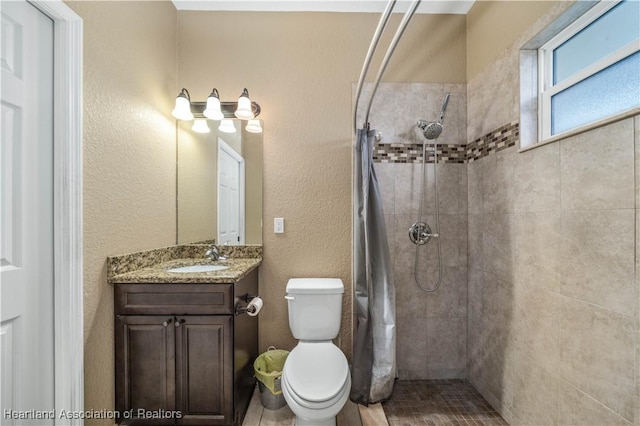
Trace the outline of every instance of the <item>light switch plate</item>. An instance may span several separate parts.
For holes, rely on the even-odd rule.
[[[274,218],[274,233],[284,233],[284,218]]]

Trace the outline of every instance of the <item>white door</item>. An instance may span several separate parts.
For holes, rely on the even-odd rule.
[[[11,417],[47,416],[47,412],[54,409],[54,403],[53,214],[53,22],[33,6],[23,1],[0,1],[1,23],[1,140],[0,175],[1,179],[0,278],[0,372],[1,376],[0,421],[2,425],[22,424],[37,425],[53,425],[55,419],[16,420]]]
[[[219,138],[218,143],[218,244],[244,244],[244,159],[239,154],[223,141]]]

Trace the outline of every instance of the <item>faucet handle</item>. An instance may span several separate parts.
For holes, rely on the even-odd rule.
[[[210,258],[212,260],[218,260],[220,256],[219,257],[219,252],[217,248],[213,243],[207,251],[206,250],[205,256],[206,258]]]

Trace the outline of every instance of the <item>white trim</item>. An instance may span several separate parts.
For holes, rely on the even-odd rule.
[[[640,116],[640,107],[635,107],[611,116],[609,116],[601,119],[567,131],[557,134],[552,137],[533,144],[529,144],[524,146],[520,145],[518,149],[518,153],[524,152],[546,145],[553,143],[599,128],[631,117]]]
[[[82,239],[82,59],[83,55],[82,32],[82,19],[60,0],[29,0],[29,2],[54,21],[54,244],[54,303],[55,409],[59,413],[62,409],[80,413],[84,408],[83,342]],[[83,419],[56,419],[56,425],[84,425]]]
[[[629,43],[616,51],[611,53],[592,64],[586,67],[569,77],[554,85],[549,84],[545,92],[551,97],[558,93],[563,91],[572,86],[592,76],[618,62],[632,55],[640,50],[640,40],[636,40]],[[549,75],[548,71],[544,72]]]
[[[274,1],[248,0],[173,0],[172,1],[177,10],[204,11],[249,11],[272,12],[335,12],[382,13],[387,2],[386,0],[280,0]],[[467,14],[476,0],[431,0],[422,2],[415,12],[419,14]],[[409,0],[398,0],[393,13],[404,13],[410,6]]]
[[[547,49],[552,51],[561,45],[595,21],[598,19],[611,9],[619,4],[621,0],[599,0],[596,4],[577,19],[557,34],[543,46],[540,48],[547,50]]]

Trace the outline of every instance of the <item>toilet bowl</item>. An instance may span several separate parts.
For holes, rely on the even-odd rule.
[[[338,335],[341,316],[341,300],[344,289],[341,279],[291,279],[287,286],[287,295],[290,327],[295,337],[300,340],[297,346],[290,352],[283,369],[281,384],[284,397],[291,410],[296,416],[296,425],[309,425],[320,426],[337,424],[335,418],[349,398],[351,383],[350,373],[346,357],[332,341]]]
[[[351,385],[350,375],[347,360],[343,353],[331,342],[300,342],[291,352],[284,366],[281,383],[284,396],[287,403],[296,416],[296,425],[335,425],[335,418],[348,399]]]

